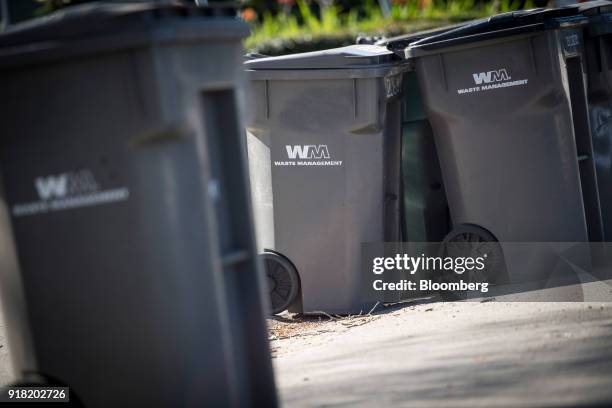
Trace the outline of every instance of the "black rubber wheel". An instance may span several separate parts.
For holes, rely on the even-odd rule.
[[[502,248],[495,236],[485,229],[475,225],[460,225],[449,233],[445,238],[440,249],[440,253],[441,257],[483,257],[486,259],[485,264],[485,268],[481,270],[474,269],[461,274],[451,271],[442,271],[440,280],[447,283],[456,282],[463,280],[468,282],[481,283],[487,282],[491,285],[503,284],[509,282]],[[441,293],[443,298],[454,300],[464,298],[466,295],[456,292],[448,292],[446,291]]]
[[[282,312],[288,308],[295,300],[299,292],[299,278],[297,272],[292,264],[284,257],[275,253],[267,252],[260,255],[266,272],[272,314],[277,314]]]

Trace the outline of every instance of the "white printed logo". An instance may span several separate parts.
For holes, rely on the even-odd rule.
[[[312,158],[325,159],[329,159],[330,157],[329,151],[327,145],[292,145],[294,146],[287,145],[286,148],[287,154],[289,159],[307,159]]]
[[[88,170],[82,170],[76,172],[45,176],[46,177],[39,177],[35,179],[35,186],[39,196],[43,200],[48,200],[52,198],[63,198],[67,196],[74,196],[94,192],[98,190],[98,186],[92,173]]]
[[[35,183],[36,189],[39,195],[42,200],[46,200],[51,198],[55,196],[59,198],[64,197],[67,193],[67,182],[68,178],[66,174],[62,174],[57,176],[40,177],[35,179]]]
[[[499,69],[499,70],[477,73],[472,74],[476,85],[481,85],[483,82],[486,83],[502,82],[512,79],[508,74],[506,69]]]
[[[385,77],[384,80],[386,95],[389,98],[399,94],[402,90],[402,75],[395,75],[393,76]]]
[[[77,171],[43,176],[35,178],[33,184],[40,200],[16,205],[12,209],[12,214],[16,217],[89,206],[92,206],[127,200],[129,196],[129,190],[125,187],[101,190],[92,172],[87,169]]]
[[[471,75],[476,86],[465,88],[461,88],[457,89],[457,93],[460,95],[502,88],[525,85],[528,83],[528,79],[512,80],[507,68],[499,68],[499,69],[482,72],[474,73]]]
[[[572,48],[577,47],[580,43],[579,38],[577,34],[570,34],[572,35],[567,35],[565,38],[565,43],[567,48]]]
[[[280,161],[274,161],[274,166],[341,166],[343,161],[331,160],[331,156],[327,145],[285,145],[288,160]]]

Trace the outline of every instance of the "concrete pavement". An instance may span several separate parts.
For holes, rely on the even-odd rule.
[[[395,306],[381,310],[372,317],[350,321],[329,321],[306,336],[292,335],[272,341],[277,382],[284,407],[354,406],[361,407],[395,406],[402,407],[612,407],[612,303],[552,302],[488,302],[425,302]],[[0,382],[3,386],[14,378],[7,352],[5,328],[0,318]]]
[[[330,329],[315,336],[295,337],[273,342],[273,347],[281,351],[274,360],[278,384],[284,407],[336,406],[477,407],[543,407],[612,406],[612,303],[566,303],[456,302],[452,303],[428,303],[386,310],[384,314],[368,323],[339,333]]]

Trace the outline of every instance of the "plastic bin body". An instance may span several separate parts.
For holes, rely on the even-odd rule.
[[[352,313],[367,312],[372,305],[361,298],[361,244],[369,242],[398,241],[400,235],[399,212],[399,179],[401,102],[399,98],[404,67],[397,66],[397,59],[385,48],[369,45],[360,45],[319,52],[251,61],[246,64],[251,84],[251,117],[247,123],[250,169],[260,250],[273,250],[288,258],[299,272],[302,299],[291,310],[310,312]]]
[[[402,214],[401,215],[402,241],[413,242],[441,242],[449,230],[450,222],[441,171],[433,134],[423,103],[416,73],[412,70],[405,74],[403,81],[402,118],[401,163]],[[406,47],[414,42],[434,35],[441,34],[469,23],[460,24],[408,34],[380,40],[375,44],[383,46],[404,58]]]
[[[612,137],[612,6],[608,6],[597,11],[595,15],[589,16],[589,22],[584,28],[588,83],[588,103],[593,147],[594,161],[596,169],[600,204],[602,212],[603,230],[603,241],[612,241],[612,187]]]
[[[407,50],[407,55],[414,59],[425,106],[433,128],[452,220],[455,226],[465,224],[477,225],[492,233],[499,242],[584,242],[601,233],[601,222],[596,195],[592,156],[588,134],[588,120],[578,120],[578,115],[584,116],[585,106],[569,98],[583,87],[582,35],[580,27],[569,25],[565,28],[547,29],[540,25],[472,36],[466,40],[455,40],[450,36],[437,43],[425,44]],[[516,273],[546,272],[546,259],[506,254],[507,267]]]
[[[2,233],[3,250],[12,253],[7,215],[10,215],[17,257],[3,259],[2,285],[11,351],[18,376],[34,372],[69,386],[87,407],[132,406],[275,406],[276,402],[252,232],[239,111],[235,102],[241,86],[241,40],[248,30],[233,17],[210,18],[188,8],[142,6],[86,6],[69,9],[55,22],[90,17],[82,34],[59,29],[52,47],[37,46],[50,35],[44,22],[30,34],[11,33],[0,37],[0,94],[5,102],[0,113],[1,132],[0,165],[6,210]],[[20,36],[31,42],[17,45]],[[25,318],[29,327],[17,327]]]
[[[404,78],[404,93],[402,115],[401,171],[402,191],[402,240],[413,242],[441,242],[449,231],[450,222],[441,171],[432,130],[423,106],[417,79],[415,72],[407,72]]]

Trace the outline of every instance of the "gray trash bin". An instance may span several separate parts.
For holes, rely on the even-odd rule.
[[[553,242],[580,242],[601,240],[601,219],[595,184],[594,169],[585,105],[576,95],[584,95],[581,26],[584,22],[577,8],[550,10],[535,10],[503,14],[479,21],[414,42],[406,50],[406,56],[414,61],[427,113],[433,128],[454,230],[447,236],[446,241]],[[557,258],[539,251],[533,254],[505,254],[505,267],[492,268],[498,275],[488,277],[493,281],[506,281],[508,270],[513,273],[512,280],[534,279],[533,273],[546,273]],[[588,265],[588,255],[581,259]]]
[[[612,75],[612,4],[607,1],[604,5],[592,8],[585,13],[589,20],[584,31],[584,35],[588,84],[588,97],[589,115],[593,145],[594,163],[595,163],[600,204],[602,213],[603,229],[603,240],[608,242],[612,241]]]
[[[383,47],[371,45],[356,45],[325,51],[257,59],[246,62],[251,94],[249,105],[252,112],[247,122],[248,152],[259,244],[268,271],[273,311],[278,312],[289,306],[290,311],[346,313],[366,312],[371,305],[361,297],[361,244],[368,242],[398,241],[400,237],[399,210],[399,173],[402,76],[406,69],[398,57]]]
[[[241,40],[249,31],[228,7],[197,8],[177,6],[91,4],[69,8],[45,18],[19,25],[0,36],[0,95],[4,103],[0,111],[2,195],[2,294],[12,356],[18,377],[25,382],[67,385],[86,407],[251,406],[276,406],[276,402],[257,265],[251,220],[244,140],[236,101],[242,76]]]

